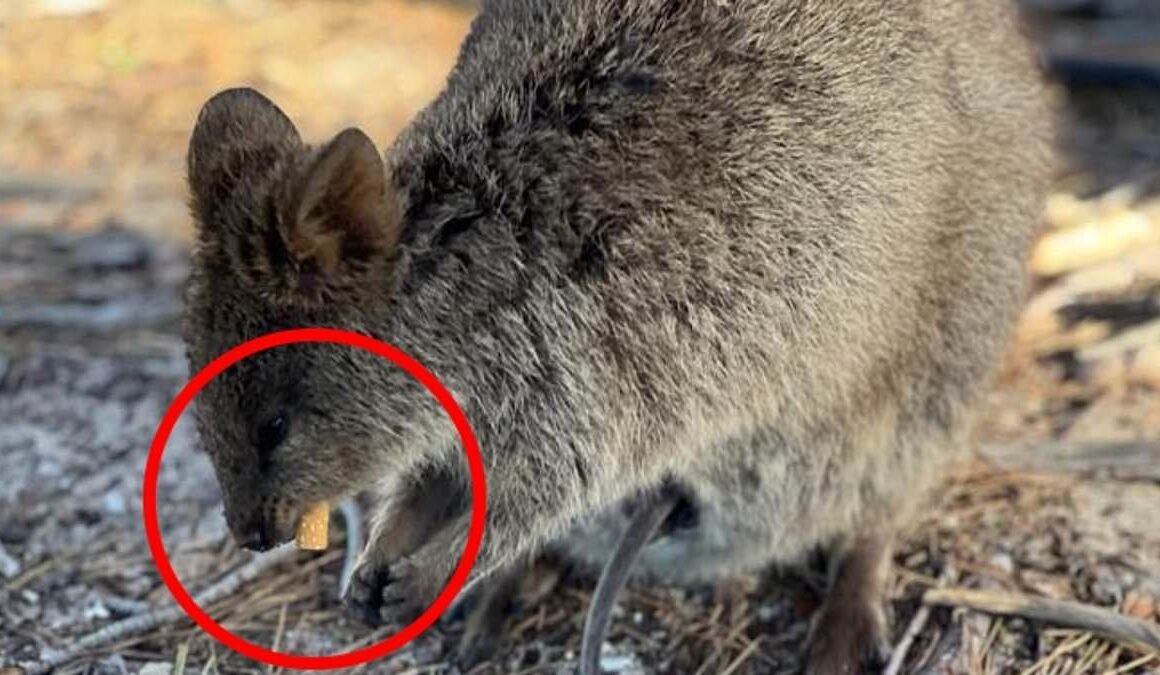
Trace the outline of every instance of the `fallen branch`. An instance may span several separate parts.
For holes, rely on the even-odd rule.
[[[135,297],[113,300],[94,305],[79,303],[67,303],[48,305],[16,306],[0,306],[0,327],[5,329],[38,326],[66,329],[115,330],[173,321],[181,317],[182,303],[179,294],[172,290],[166,289],[159,292],[151,292]]]
[[[25,669],[26,675],[41,675],[97,649],[187,618],[182,608],[175,606],[141,613],[131,616],[78,639],[68,649],[48,651],[41,661]],[[206,607],[232,595],[272,567],[294,559],[297,549],[293,546],[285,546],[263,556],[255,558],[195,596],[194,600],[200,607]],[[353,571],[353,567],[361,547],[361,511],[354,499],[347,498],[340,503],[339,509],[346,522],[347,535],[344,564],[340,576],[339,596],[344,593]]]
[[[1000,469],[1010,471],[1031,471],[1104,476],[1119,480],[1145,480],[1160,481],[1160,442],[1134,442],[1077,444],[1049,442],[1023,447],[1003,446],[990,446],[979,449],[983,459]]]
[[[181,607],[173,606],[130,617],[114,623],[76,640],[66,649],[48,651],[41,660],[25,669],[26,675],[44,675],[54,669],[83,656],[88,653],[114,643],[146,633],[159,627],[185,619],[186,615]],[[198,605],[204,607],[211,605],[235,593],[244,585],[254,580],[271,567],[294,559],[298,551],[292,546],[286,546],[248,562],[193,597]]]
[[[1143,348],[1160,341],[1160,319],[1155,319],[1123,331],[1114,337],[1102,343],[1081,350],[1077,355],[1078,360],[1089,362],[1118,355]]]
[[[1036,243],[1029,262],[1030,269],[1038,276],[1051,278],[1113,261],[1135,249],[1160,245],[1160,235],[1147,216],[1138,211],[1126,211],[1070,228],[1046,233]]]
[[[899,642],[892,650],[889,661],[883,671],[883,675],[897,675],[901,672],[909,651],[914,642],[923,631],[931,615],[931,607],[927,605],[921,605],[916,612]],[[955,571],[949,564],[941,573],[937,582],[937,588],[944,588],[958,576]]]
[[[896,675],[900,673],[910,648],[915,640],[921,633],[929,619],[931,612],[931,608],[925,605],[920,607],[912,619],[899,643],[894,648],[887,666],[882,675]]]
[[[75,177],[67,180],[59,175],[46,176],[32,175],[22,175],[16,176],[6,175],[0,182],[0,200],[10,200],[21,199],[75,203],[95,198],[99,195],[104,183],[96,176]]]
[[[950,588],[946,589],[930,589],[924,593],[923,602],[929,605],[961,607],[996,615],[1015,616],[1063,627],[1089,631],[1125,645],[1151,653],[1160,654],[1160,626],[1122,615],[1110,610],[1076,602],[1057,600],[1017,593]]]

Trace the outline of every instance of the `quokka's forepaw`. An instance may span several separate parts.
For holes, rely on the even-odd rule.
[[[344,602],[350,614],[369,626],[394,625],[404,626],[415,620],[434,599],[440,589],[436,586],[432,589],[428,576],[408,561],[404,560],[390,565],[364,563],[355,571]]]
[[[356,568],[344,597],[343,602],[348,614],[371,627],[376,627],[382,624],[382,620],[380,611],[382,607],[382,588],[389,583],[390,568],[364,564]]]

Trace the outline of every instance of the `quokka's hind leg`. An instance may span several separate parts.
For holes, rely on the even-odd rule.
[[[455,655],[456,664],[465,672],[491,659],[503,641],[508,620],[519,608],[534,606],[544,599],[554,589],[564,573],[563,565],[553,554],[540,555],[534,562],[523,561],[509,565],[481,583],[463,602],[464,630]]]
[[[888,630],[885,608],[892,540],[884,532],[858,534],[836,552],[831,586],[826,598],[814,619],[810,637],[806,674],[811,675],[852,675],[880,671],[889,653]]]

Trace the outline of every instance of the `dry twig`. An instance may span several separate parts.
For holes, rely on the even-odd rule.
[[[185,618],[185,614],[181,607],[173,606],[130,617],[114,623],[76,640],[66,649],[46,652],[42,660],[26,669],[26,675],[42,675],[85,654],[126,638],[143,634],[149,631]],[[295,547],[287,546],[263,556],[255,558],[226,576],[194,597],[199,606],[207,606],[228,597],[272,567],[293,559],[297,553]]]
[[[1049,442],[1027,447],[985,447],[980,450],[985,460],[1005,470],[1032,471],[1042,471],[1054,473],[1105,474],[1120,480],[1160,480],[1160,442],[1135,442],[1092,444],[1068,444],[1056,442]]]
[[[923,602],[929,605],[963,607],[996,615],[1017,616],[1061,626],[1086,630],[1143,651],[1160,653],[1160,626],[1118,614],[1109,610],[1076,602],[1051,599],[1016,593],[951,588],[947,589],[930,589],[924,593]]]
[[[760,638],[755,640],[750,641],[743,651],[722,671],[721,675],[731,675],[739,669],[754,653],[760,644]]]
[[[891,657],[882,675],[899,675],[908,652],[915,639],[920,635],[930,617],[931,611],[929,606],[924,605],[918,609],[900,641],[891,653]]]

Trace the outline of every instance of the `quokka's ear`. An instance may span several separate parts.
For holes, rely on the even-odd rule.
[[[251,211],[252,187],[263,177],[277,171],[284,162],[302,152],[303,145],[294,124],[274,103],[253,89],[236,88],[222,91],[207,101],[200,112],[190,141],[187,159],[188,178],[193,208],[199,227],[204,229],[242,226],[233,211]]]
[[[303,287],[310,286],[312,281],[335,281],[334,277],[392,256],[398,238],[401,216],[398,199],[387,183],[384,162],[371,139],[360,130],[351,128],[340,133],[317,154],[292,190],[281,223],[288,252],[296,260]]]

